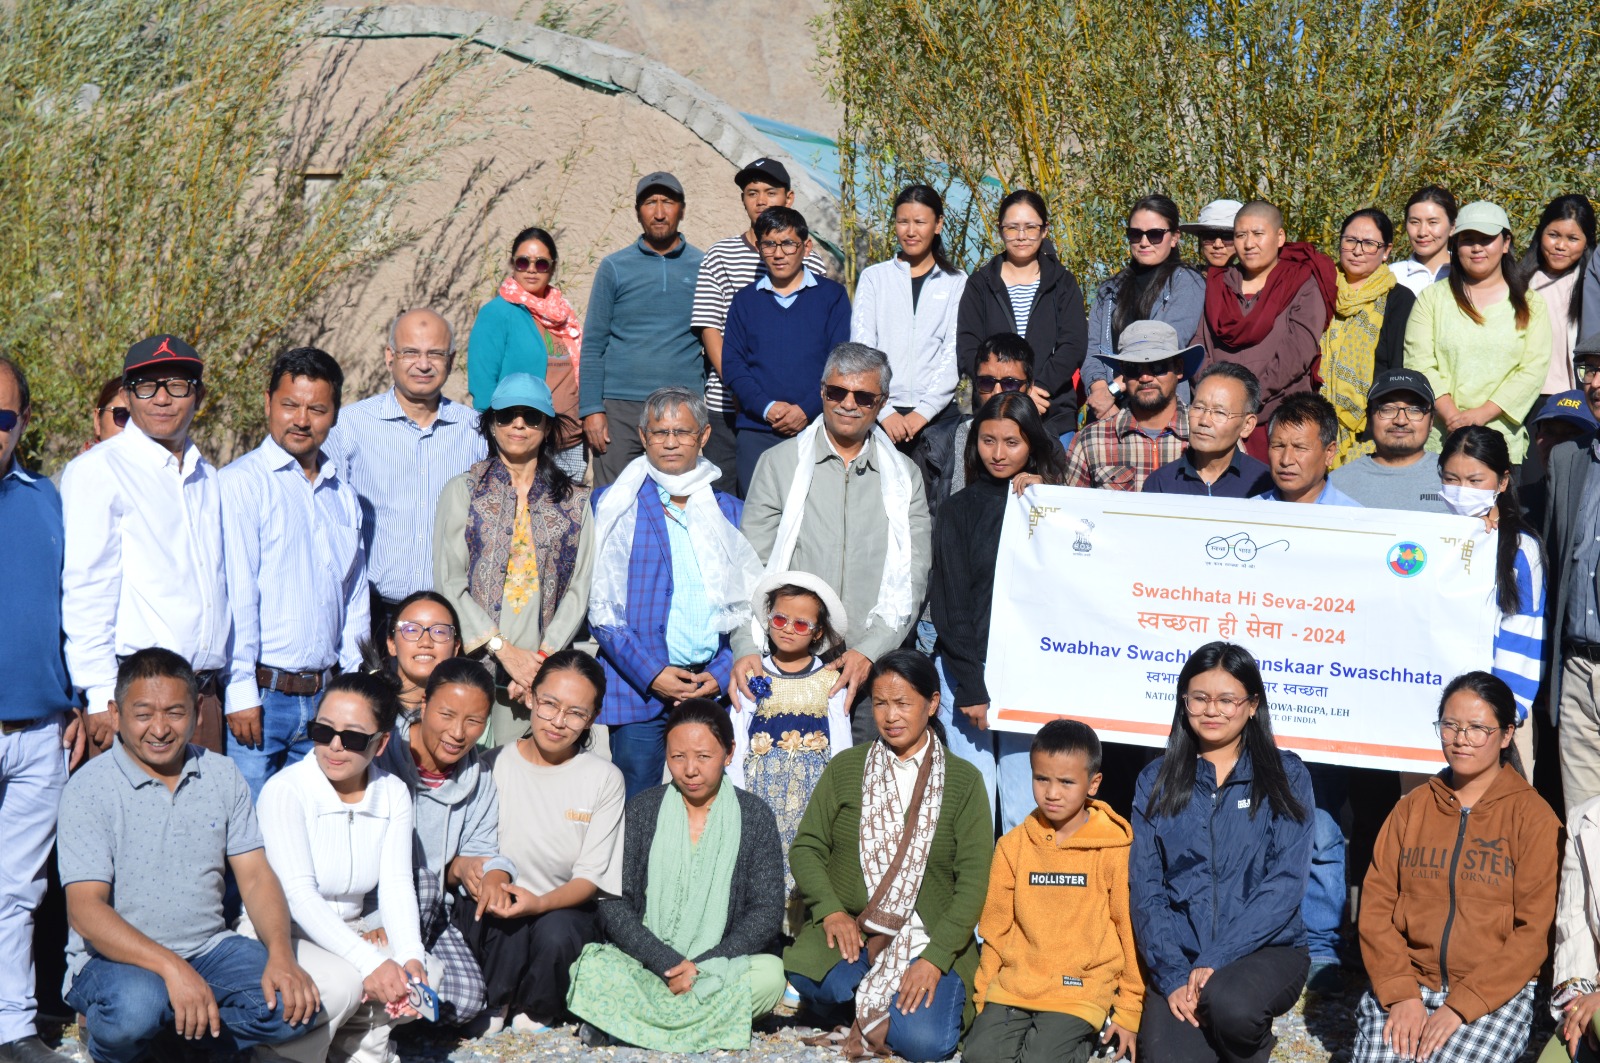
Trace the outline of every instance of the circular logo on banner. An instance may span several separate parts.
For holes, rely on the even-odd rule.
[[[1419,544],[1407,541],[1395,544],[1387,553],[1387,564],[1390,570],[1399,577],[1408,578],[1419,574],[1426,565],[1426,552]]]

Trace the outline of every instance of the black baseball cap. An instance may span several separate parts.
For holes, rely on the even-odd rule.
[[[786,189],[792,189],[792,184],[789,173],[783,164],[774,159],[763,157],[757,159],[743,167],[735,176],[735,184],[742,189],[756,180],[760,180],[768,184]]]
[[[1412,393],[1424,399],[1430,407],[1435,403],[1435,397],[1427,377],[1417,370],[1406,368],[1385,370],[1377,375],[1369,389],[1367,396],[1367,403],[1370,407],[1389,395],[1402,392]]]
[[[131,345],[125,356],[123,369],[124,375],[155,367],[183,370],[199,377],[202,367],[202,359],[191,345],[175,335],[162,333],[143,339]]]

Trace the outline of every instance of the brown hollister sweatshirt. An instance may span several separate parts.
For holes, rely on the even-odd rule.
[[[1376,999],[1385,1007],[1419,996],[1418,984],[1447,992],[1446,1003],[1469,1023],[1504,1005],[1537,975],[1546,957],[1555,908],[1562,847],[1560,822],[1547,804],[1516,771],[1504,764],[1486,794],[1468,811],[1440,775],[1405,796],[1382,827],[1364,883],[1359,921],[1362,953]]]
[[[987,898],[978,929],[984,945],[974,987],[978,1011],[991,1002],[1024,1009],[1072,1014],[1098,1030],[1110,1013],[1121,1026],[1137,1032],[1142,1012],[1144,988],[1134,944],[1129,907],[1129,861],[1133,828],[1106,805],[1091,798],[1089,820],[1060,846],[1053,829],[1037,810],[1000,840],[992,863]]]

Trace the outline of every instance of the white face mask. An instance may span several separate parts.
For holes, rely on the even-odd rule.
[[[1494,489],[1477,488],[1456,484],[1441,486],[1441,497],[1451,512],[1457,515],[1472,517],[1481,517],[1488,513],[1495,504],[1498,496]]]

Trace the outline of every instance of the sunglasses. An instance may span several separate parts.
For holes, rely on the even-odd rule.
[[[15,428],[20,420],[20,413],[17,411],[0,409],[0,432],[9,432]]]
[[[1027,386],[1027,380],[1023,378],[1005,377],[999,377],[988,375],[977,375],[974,382],[977,389],[983,391],[1018,392],[1024,390]]]
[[[779,631],[791,631],[798,636],[807,636],[815,630],[817,625],[812,621],[801,618],[793,618],[781,613],[775,612],[770,615],[770,624]]]
[[[1144,229],[1129,227],[1125,229],[1126,240],[1131,244],[1137,244],[1146,239],[1151,244],[1157,244],[1175,230],[1168,228],[1158,228]]]
[[[545,415],[541,412],[530,407],[516,406],[494,410],[495,423],[500,426],[508,426],[520,418],[530,427],[539,427],[544,423]]]
[[[329,746],[337,736],[345,751],[359,754],[365,752],[371,744],[377,741],[381,736],[375,733],[368,733],[352,730],[339,730],[320,720],[314,720],[307,724],[307,735],[315,745]]]
[[[822,392],[825,398],[831,403],[841,403],[849,396],[853,396],[856,404],[862,407],[871,407],[881,400],[883,396],[879,393],[849,389],[835,385],[823,385]]]
[[[130,417],[130,410],[125,407],[118,407],[108,406],[98,408],[97,413],[101,414],[110,413],[115,425],[120,428],[126,427]]]
[[[551,259],[543,257],[531,258],[524,256],[517,256],[512,259],[512,264],[515,271],[520,272],[549,273],[553,270],[554,263]]]

